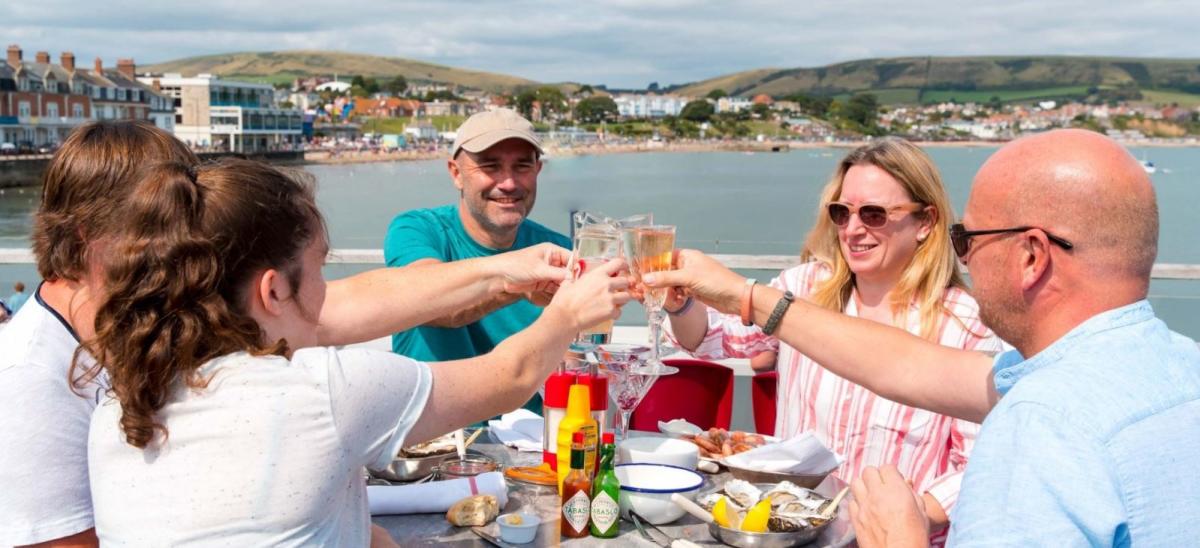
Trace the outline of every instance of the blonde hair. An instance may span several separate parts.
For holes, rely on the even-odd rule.
[[[853,150],[842,159],[832,177],[823,190],[816,223],[807,236],[801,256],[802,261],[818,260],[830,267],[833,276],[817,285],[810,298],[816,305],[840,312],[844,311],[853,291],[855,278],[841,252],[837,229],[824,210],[825,206],[839,198],[846,173],[855,165],[871,165],[884,170],[903,186],[912,200],[933,208],[933,222],[929,235],[917,248],[915,254],[891,292],[891,307],[894,315],[898,315],[915,300],[920,310],[920,336],[934,341],[944,316],[952,316],[943,304],[946,291],[951,288],[966,289],[948,238],[952,211],[938,172],[932,160],[918,147],[900,138],[884,138]],[[920,219],[930,214],[927,209],[913,213]]]

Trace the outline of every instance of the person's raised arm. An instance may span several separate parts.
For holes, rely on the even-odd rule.
[[[992,359],[986,355],[937,345],[896,328],[849,316],[796,299],[787,310],[775,334],[778,338],[833,372],[892,401],[979,423],[999,398],[992,381]],[[703,302],[723,313],[739,315],[745,287],[745,279],[699,251],[681,249],[676,256],[676,270],[646,275],[644,281],[649,287],[684,287]],[[755,325],[764,326],[784,293],[770,286],[758,285],[753,290],[751,318]]]
[[[693,303],[689,306],[686,299],[694,299],[694,297],[684,295],[686,292],[673,288],[667,292],[668,296],[664,305],[670,323],[671,333],[683,349],[690,352],[696,350],[703,341],[708,329],[708,321],[706,307],[699,303]],[[687,305],[687,310],[679,311]]]
[[[507,338],[490,353],[475,358],[430,364],[433,378],[432,390],[421,416],[407,438],[414,442],[427,440],[449,431],[517,408],[527,401],[563,358],[569,344],[581,329],[607,319],[616,319],[620,314],[620,307],[629,300],[627,278],[615,275],[624,267],[624,260],[617,259],[589,272],[575,281],[565,282],[538,319],[527,328]]]
[[[466,325],[501,307],[528,295],[552,293],[567,274],[565,265],[569,252],[552,244],[539,245],[490,257],[444,263],[431,259],[421,260],[404,267],[376,269],[329,283],[325,302],[320,313],[319,341],[320,345],[340,345],[367,341],[424,324],[446,327]]]

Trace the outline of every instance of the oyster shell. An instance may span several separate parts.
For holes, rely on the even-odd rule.
[[[734,479],[726,483],[723,489],[724,493],[734,502],[743,508],[748,508],[752,506],[761,499],[763,494],[761,490],[747,481]]]
[[[783,504],[797,501],[816,500],[813,507],[818,507],[825,499],[809,490],[798,486],[790,482],[785,481],[780,483],[766,492],[765,496],[770,497],[772,506],[776,507]]]
[[[711,512],[713,508],[719,499],[725,496],[722,491],[715,491],[707,494],[697,499],[697,504],[707,510]],[[728,500],[728,504],[732,507],[738,510],[745,510],[733,500]]]
[[[808,521],[802,519],[774,514],[768,519],[768,530],[771,532],[794,532],[804,530],[810,526]]]
[[[820,513],[817,509],[806,506],[803,501],[795,501],[786,503],[777,507],[773,511],[773,515],[777,515],[800,519],[818,519],[822,517]]]

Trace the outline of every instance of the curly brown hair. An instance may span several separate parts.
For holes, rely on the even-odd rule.
[[[50,162],[43,174],[41,203],[35,216],[31,239],[40,277],[51,281],[61,279],[78,281],[85,272],[89,254],[89,245],[122,209],[118,204],[134,183],[140,170],[150,163],[168,161],[194,165],[200,161],[184,144],[165,131],[146,121],[91,121],[73,130]]]
[[[126,201],[124,229],[115,232],[105,264],[106,298],[96,315],[96,339],[87,345],[99,364],[104,365],[122,409],[121,426],[128,443],[141,449],[151,445],[160,432],[166,440],[167,428],[156,415],[178,387],[203,388],[209,381],[197,373],[202,365],[215,358],[242,351],[257,355],[287,355],[287,340],[269,341],[247,309],[252,278],[267,269],[279,270],[296,291],[300,282],[300,252],[315,238],[325,238],[325,226],[315,203],[311,177],[247,160],[229,159],[197,168],[175,162],[150,168]]]

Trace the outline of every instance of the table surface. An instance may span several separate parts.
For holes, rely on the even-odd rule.
[[[509,482],[509,500],[501,514],[522,510],[535,512],[543,521],[534,542],[525,546],[569,545],[574,547],[626,545],[655,546],[637,532],[630,521],[620,520],[618,537],[614,539],[603,539],[588,537],[577,539],[561,539],[559,532],[560,501],[555,489]],[[388,530],[394,540],[402,546],[427,545],[439,545],[451,547],[491,546],[467,528],[454,527],[446,521],[444,513],[386,516],[372,516],[372,521]],[[703,546],[722,545],[708,534],[707,524],[686,513],[679,521],[657,527],[673,538],[684,538]],[[505,466],[537,466],[541,460],[541,453],[519,452],[501,445],[480,442],[472,445],[472,449],[488,454]],[[816,547],[837,547],[849,545],[854,538],[847,514],[847,504],[842,503],[837,519],[826,528],[816,542],[809,545]],[[706,480],[701,492],[713,489],[731,478],[727,471],[712,475],[702,473]],[[843,483],[830,476],[816,491],[831,498]],[[493,521],[482,529],[498,538],[500,527]]]

